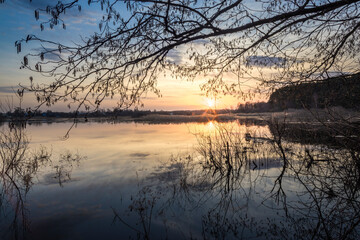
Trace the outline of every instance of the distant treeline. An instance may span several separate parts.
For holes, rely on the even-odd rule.
[[[225,109],[189,110],[167,111],[129,109],[125,110],[115,109],[100,110],[92,112],[54,112],[50,110],[44,111],[27,111],[26,109],[16,108],[12,111],[5,113],[0,113],[0,120],[33,117],[60,118],[66,118],[83,117],[87,118],[98,117],[120,117],[125,116],[137,118],[151,114],[168,115],[200,115],[205,113],[212,114],[240,113],[261,112],[280,111],[291,108],[299,109],[304,108],[321,108],[339,106],[346,108],[355,109],[360,107],[360,73],[351,75],[335,77],[324,80],[287,86],[277,89],[271,94],[268,102],[250,102],[238,104],[236,110]]]
[[[205,112],[209,114],[219,114],[230,113],[233,111],[224,109],[218,110],[200,110],[190,110],[168,111],[162,111],[152,110],[154,111],[146,110],[130,109],[124,110],[118,109],[110,110],[112,109],[94,111],[92,112],[57,112],[49,110],[45,111],[38,110],[36,111],[29,111],[25,109],[20,108],[16,108],[12,111],[9,111],[5,113],[0,113],[0,120],[13,119],[23,119],[36,117],[45,118],[87,118],[110,117],[114,118],[119,117],[124,117],[139,118],[143,116],[150,115],[184,115],[188,116],[201,115]]]
[[[262,112],[266,112],[273,111],[274,109],[274,108],[270,103],[266,102],[248,102],[244,103],[238,104],[237,108],[235,111],[235,113],[249,113]]]
[[[133,118],[144,116],[152,112],[151,111],[129,110],[117,110],[119,109],[111,110],[100,110],[92,112],[57,112],[49,110],[45,111],[38,110],[36,111],[28,111],[24,109],[19,108],[15,108],[15,111],[10,111],[6,113],[0,113],[2,118],[10,118],[14,119],[18,118],[35,117],[58,118],[64,118],[87,117],[89,118],[94,117],[105,117],[120,116],[124,116],[135,117]]]
[[[355,108],[360,106],[360,73],[356,74],[329,78],[325,80],[286,86],[278,89],[272,93],[268,102],[272,108],[283,110],[289,108],[321,108],[339,106],[346,108]]]
[[[360,73],[356,74],[330,78],[323,80],[315,81],[307,83],[301,83],[287,86],[277,89],[271,94],[268,102],[257,102],[253,103],[249,102],[242,104],[238,104],[236,112],[257,112],[280,111],[291,108],[297,109],[308,108],[322,108],[339,106],[350,109],[359,108],[360,106]]]

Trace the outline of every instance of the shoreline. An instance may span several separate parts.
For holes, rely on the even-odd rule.
[[[207,113],[194,115],[167,114],[151,113],[146,115],[134,117],[130,116],[104,116],[94,117],[80,116],[76,118],[66,117],[44,117],[36,116],[26,120],[28,124],[45,123],[50,123],[73,122],[79,123],[94,122],[130,122],[155,124],[168,123],[204,123],[212,121],[219,122],[224,122],[239,121],[245,124],[250,124],[263,125],[275,120],[280,120],[289,123],[298,123],[303,122],[314,123],[319,122],[336,123],[337,121],[360,122],[360,112],[343,109],[335,109],[336,111],[330,111],[322,109],[308,110],[290,110],[289,111],[277,112],[247,113],[233,113],[211,114]],[[21,118],[17,119],[5,118],[1,123],[12,122],[20,122],[25,120]]]

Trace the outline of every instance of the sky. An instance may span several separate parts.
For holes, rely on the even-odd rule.
[[[22,45],[22,52],[17,54],[14,42],[24,38],[29,34],[33,34],[44,38],[63,43],[80,41],[81,36],[87,36],[98,30],[98,20],[102,15],[100,9],[83,4],[81,13],[76,10],[68,12],[63,18],[66,24],[66,31],[59,26],[52,30],[46,27],[44,31],[40,31],[41,14],[39,22],[35,20],[34,14],[34,10],[46,6],[51,1],[39,0],[33,0],[31,4],[28,0],[6,0],[0,7],[0,100],[4,107],[4,102],[11,103],[12,106],[18,106],[19,100],[14,93],[20,86],[28,84],[30,76],[45,82],[51,82],[51,79],[46,78],[24,69],[19,69],[24,54],[28,53],[35,49],[40,47],[38,43],[30,43]],[[164,77],[160,76],[158,80],[158,86],[163,97],[159,98],[150,93],[144,96],[142,100],[144,107],[139,109],[152,110],[184,110],[207,109],[209,100],[199,88],[208,79],[204,78],[200,78],[192,82],[172,78],[169,76]],[[216,98],[216,108],[235,108],[239,102],[244,102],[233,95]],[[36,104],[35,97],[30,93],[26,94],[22,103],[22,107],[34,107]],[[103,102],[102,108],[109,109],[116,107],[116,101],[107,100]],[[49,109],[56,111],[69,111],[65,104],[59,103]],[[42,108],[42,110],[50,110],[47,108]]]

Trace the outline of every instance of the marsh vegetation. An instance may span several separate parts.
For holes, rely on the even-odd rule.
[[[327,131],[328,135],[323,139],[315,136],[322,136],[329,126],[320,126],[307,123],[312,127],[305,128],[299,123],[291,123],[282,118],[274,118],[270,121],[244,123],[239,121],[220,123],[214,121],[206,123],[160,124],[93,122],[79,123],[68,140],[63,141],[60,137],[72,123],[60,123],[8,127],[3,126],[1,141],[2,190],[1,197],[1,237],[5,239],[47,239],[54,234],[58,234],[58,239],[99,238],[116,239],[120,238],[143,239],[358,239],[360,227],[359,195],[360,183],[360,157],[358,145],[354,144],[359,136],[356,132],[339,137],[338,132]],[[344,135],[349,130],[342,128]],[[94,131],[86,131],[90,126]]]

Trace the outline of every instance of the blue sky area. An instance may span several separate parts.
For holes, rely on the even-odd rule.
[[[62,42],[75,41],[79,41],[81,35],[88,35],[92,33],[98,28],[97,23],[97,18],[101,17],[101,12],[97,11],[96,8],[91,8],[84,4],[81,12],[75,9],[70,11],[63,17],[66,24],[66,31],[61,26],[57,26],[53,29],[47,28],[43,31],[40,30],[40,23],[46,19],[45,13],[40,14],[40,18],[37,22],[34,16],[35,9],[44,8],[49,4],[55,1],[33,0],[30,4],[30,0],[7,0],[2,4],[0,4],[0,70],[0,101],[4,102],[4,99],[12,98],[16,105],[17,101],[14,96],[13,92],[19,88],[19,84],[27,84],[30,76],[37,75],[27,70],[19,69],[24,55],[40,47],[39,43],[34,43],[22,44],[22,49],[21,53],[17,54],[15,46],[15,41],[22,39],[31,34],[51,40]],[[33,97],[29,96],[25,96],[23,107],[33,106],[36,104]],[[63,106],[55,106],[55,109],[63,109]],[[49,81],[49,79],[44,79],[44,81]],[[36,77],[42,78],[40,75]]]
[[[19,84],[25,85],[29,83],[29,77],[32,76],[39,81],[50,82],[52,80],[23,69],[19,69],[24,55],[37,49],[42,46],[37,42],[31,42],[26,44],[22,44],[22,49],[21,53],[17,54],[15,45],[15,41],[26,38],[27,34],[32,34],[42,38],[58,42],[65,43],[78,42],[81,38],[81,36],[86,37],[98,30],[98,20],[102,18],[102,13],[99,7],[95,5],[88,6],[87,1],[82,1],[82,9],[80,13],[76,8],[68,12],[61,18],[65,21],[66,27],[66,31],[60,26],[55,26],[53,30],[46,26],[44,31],[40,31],[40,23],[48,19],[45,13],[40,13],[40,19],[37,21],[34,14],[35,9],[41,8],[44,9],[47,5],[56,3],[55,1],[35,0],[31,2],[28,0],[6,0],[0,6],[0,80],[0,101],[3,102],[7,99],[11,98],[15,106],[18,101],[13,92],[19,88]],[[158,98],[151,94],[145,95],[143,101],[145,105],[144,109],[170,110],[189,109],[199,109],[206,108],[208,100],[202,93],[199,86],[204,82],[204,78],[193,82],[180,81],[167,77],[158,81],[158,87],[161,91],[163,98]],[[217,100],[217,106],[223,108],[235,107],[238,100],[232,97],[226,97]],[[22,107],[32,107],[36,105],[35,96],[26,93]],[[51,110],[67,111],[66,105],[60,103],[51,107]],[[168,57],[176,61],[181,61],[181,56],[175,52],[171,52]],[[116,106],[115,102],[105,101],[102,107],[111,109]]]

